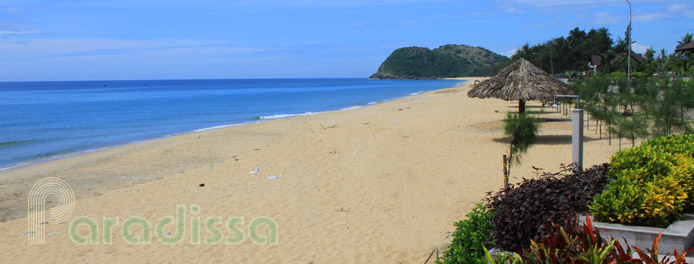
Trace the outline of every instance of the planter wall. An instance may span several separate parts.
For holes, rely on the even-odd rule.
[[[625,238],[630,246],[635,246],[643,250],[650,249],[655,238],[661,231],[662,234],[658,248],[660,254],[673,254],[676,247],[681,254],[683,248],[686,250],[693,247],[694,241],[694,214],[684,214],[681,219],[674,222],[666,228],[660,228],[641,226],[634,226],[592,221],[592,215],[591,220],[594,227],[602,232],[601,235],[604,237],[612,237],[623,243]],[[585,216],[580,216],[580,224],[585,223]]]

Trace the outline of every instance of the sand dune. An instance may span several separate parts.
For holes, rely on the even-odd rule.
[[[422,263],[435,247],[444,250],[455,221],[460,220],[489,191],[495,191],[502,186],[501,155],[507,152],[501,123],[506,111],[514,111],[517,103],[491,99],[483,100],[467,98],[468,86],[430,92],[364,108],[291,118],[183,135],[0,172],[3,214],[8,219],[19,218],[0,223],[0,259],[7,263],[26,262],[119,262],[224,262],[247,263]],[[76,245],[68,236],[68,224],[45,224],[46,245],[27,245],[27,235],[26,194],[32,183],[43,177],[61,177],[74,188],[78,198],[72,217],[85,216],[93,218],[103,228],[102,217],[119,217],[112,244],[105,246],[101,229],[98,245]],[[540,116],[552,120],[542,125],[539,144],[531,148],[521,164],[514,167],[513,175],[517,177],[533,177],[536,173],[532,166],[555,172],[561,163],[571,163],[570,123],[568,118],[547,108]],[[119,230],[128,217],[139,216],[154,224],[164,217],[176,215],[176,205],[186,205],[186,234],[178,245],[165,245],[153,236],[151,245],[128,245]],[[207,218],[220,217],[223,224],[217,225],[226,238],[234,236],[224,226],[232,217],[244,217],[244,223],[235,225],[246,234],[241,244],[204,244],[204,238],[214,235],[201,227],[202,244],[192,244],[191,222],[196,216],[204,224]],[[618,148],[615,140],[611,146],[591,131],[586,131],[585,164],[605,163]],[[250,238],[248,228],[255,218],[261,215],[274,219],[278,227],[278,244],[258,245]],[[270,230],[262,224],[257,233],[265,237]],[[201,207],[198,215],[190,212],[194,205]],[[532,110],[539,110],[539,104],[531,102]],[[87,234],[84,225],[78,233]],[[175,232],[171,225],[164,232]]]

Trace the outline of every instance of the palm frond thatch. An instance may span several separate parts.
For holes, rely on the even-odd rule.
[[[521,100],[525,101],[532,100],[552,100],[554,95],[570,95],[575,93],[568,85],[552,77],[542,70],[526,60],[522,58],[502,70],[495,76],[476,85],[473,89],[468,92],[468,97],[489,98],[497,98],[507,100]]]

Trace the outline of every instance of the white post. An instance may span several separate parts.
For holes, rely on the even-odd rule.
[[[572,162],[578,171],[582,171],[583,159],[583,123],[584,109],[572,109]]]

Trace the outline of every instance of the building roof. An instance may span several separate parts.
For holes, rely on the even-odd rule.
[[[694,41],[680,46],[675,49],[675,52],[679,52],[690,51],[694,50]]]
[[[631,53],[631,58],[640,63],[643,63],[643,55],[638,53]],[[621,58],[623,54],[618,54],[610,63],[610,64],[614,64],[617,60]]]

